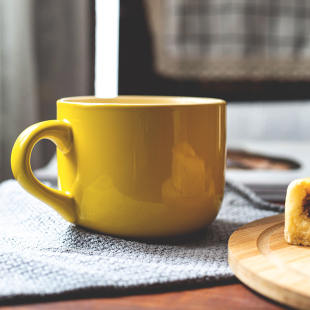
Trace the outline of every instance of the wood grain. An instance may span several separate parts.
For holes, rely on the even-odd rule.
[[[0,307],[1,310],[63,310],[71,309],[80,310],[88,310],[107,309],[116,310],[120,309],[127,310],[154,309],[159,310],[163,309],[174,310],[192,309],[203,310],[207,309],[218,310],[226,309],[233,310],[250,310],[252,309],[273,310],[288,309],[282,306],[264,298],[241,284],[232,284],[184,291],[155,294],[139,295],[110,298],[101,298],[59,301],[44,303],[17,305]]]
[[[268,297],[286,305],[300,309],[310,309],[310,247],[291,245],[287,244],[284,239],[284,214],[278,215],[252,222],[240,228],[231,235],[228,245],[228,259],[230,267],[238,278],[244,283],[256,291]]]

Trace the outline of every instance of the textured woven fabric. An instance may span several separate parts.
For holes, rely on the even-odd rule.
[[[235,184],[227,183],[224,200],[220,213],[214,223],[204,230],[193,235],[169,240],[147,241],[128,240],[86,231],[63,220],[56,212],[27,193],[13,179],[0,184],[0,302],[16,302],[22,300],[42,300],[52,298],[64,298],[70,294],[70,297],[91,296],[94,292],[98,294],[113,293],[124,294],[139,289],[153,288],[171,290],[181,286],[190,288],[196,285],[216,284],[220,281],[233,279],[233,274],[227,263],[227,245],[229,237],[233,231],[245,223],[281,212],[284,207],[264,202],[247,189]]]
[[[310,22],[310,0],[301,1],[281,0],[263,0],[257,1],[237,0],[233,1],[229,0],[145,0],[152,35],[154,44],[155,66],[159,74],[173,78],[186,79],[221,80],[255,79],[260,80],[276,79],[281,80],[310,80],[310,36],[309,32]]]

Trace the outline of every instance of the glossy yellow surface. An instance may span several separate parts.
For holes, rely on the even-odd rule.
[[[210,224],[218,214],[223,196],[226,152],[226,104],[223,100],[202,98],[165,97],[120,96],[112,99],[101,99],[93,97],[80,97],[60,99],[57,103],[57,120],[48,121],[34,125],[25,130],[16,141],[12,154],[12,169],[15,177],[26,190],[39,199],[51,206],[67,220],[81,226],[103,233],[120,236],[144,238],[166,237],[190,233],[201,229]],[[30,166],[30,154],[35,143],[42,138],[49,138],[57,145],[59,191],[50,189],[41,183],[33,176]]]

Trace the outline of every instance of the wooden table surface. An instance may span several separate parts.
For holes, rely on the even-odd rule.
[[[290,309],[263,297],[254,292],[236,280],[236,283],[225,285],[173,292],[126,296],[121,297],[82,299],[30,304],[12,305],[1,306],[0,310],[35,310],[39,309],[48,310],[59,310],[74,309],[79,310],[112,309],[154,309],[158,310],[163,309],[179,310],[186,309],[227,309],[231,310],[236,309],[240,310],[259,309],[269,310],[286,309]]]

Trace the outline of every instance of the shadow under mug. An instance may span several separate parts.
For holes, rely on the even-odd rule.
[[[51,120],[35,124],[26,129],[18,138],[14,146],[11,159],[13,174],[21,186],[31,194],[53,208],[68,221],[95,231],[118,236],[140,238],[168,237],[191,233],[201,229],[213,222],[219,211],[224,193],[226,154],[226,104],[224,100],[204,98],[134,96],[121,96],[111,99],[102,99],[94,97],[74,97],[57,100],[57,120]],[[36,179],[31,170],[30,161],[31,152],[35,144],[42,138],[50,139],[57,145],[58,179],[58,190],[47,187]]]

